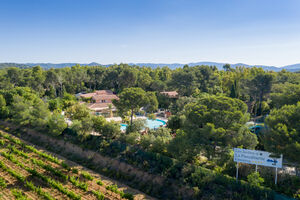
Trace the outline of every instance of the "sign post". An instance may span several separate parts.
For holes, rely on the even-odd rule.
[[[275,185],[277,185],[277,168],[276,166],[276,170],[275,181]]]
[[[237,162],[237,168],[236,179],[238,179],[238,167],[239,163],[243,163],[252,164],[256,165],[255,171],[257,172],[257,166],[259,165],[263,166],[272,167],[276,168],[275,183],[276,185],[277,183],[277,170],[278,168],[282,168],[282,156],[281,154],[280,158],[273,158],[275,157],[271,156],[271,153],[264,151],[252,150],[246,149],[234,148],[234,161]]]
[[[237,167],[236,172],[236,183],[238,180],[238,172],[239,162],[237,162],[236,169]]]

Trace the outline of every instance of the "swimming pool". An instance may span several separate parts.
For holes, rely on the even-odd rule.
[[[158,119],[153,120],[149,119],[147,119],[146,122],[146,127],[150,128],[151,129],[155,129],[161,127],[159,126],[163,126],[167,123],[165,121]],[[121,130],[124,131],[125,131],[128,125],[126,124],[120,124],[121,126]]]

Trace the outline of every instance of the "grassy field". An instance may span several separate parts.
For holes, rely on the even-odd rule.
[[[0,131],[0,199],[46,199],[50,200],[55,199],[72,199],[76,200],[83,199],[95,200],[110,199],[134,199],[134,196],[119,189],[116,185],[108,183],[93,175],[87,171],[82,170],[75,167],[71,167],[63,161],[45,152],[38,150],[32,146],[28,145],[17,138],[6,133]]]

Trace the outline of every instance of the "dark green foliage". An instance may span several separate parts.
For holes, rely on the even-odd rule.
[[[76,168],[72,168],[72,173],[78,174],[78,169]]]
[[[98,181],[97,179],[97,184],[101,186],[103,185],[103,182],[99,179]]]
[[[296,84],[286,83],[282,84],[277,84],[273,86],[271,94],[271,103],[275,108],[279,108],[285,105],[293,105],[298,104],[296,103],[300,101],[300,83]]]
[[[0,177],[0,188],[3,189],[7,187],[6,180],[5,182],[4,178]]]
[[[140,88],[133,87],[131,88],[126,88],[117,96],[119,96],[119,100],[114,100],[113,103],[116,107],[117,108],[119,113],[122,117],[127,117],[129,111],[130,113],[130,124],[132,124],[133,118],[134,113],[139,111],[141,107],[143,107],[147,108],[151,112],[157,109],[158,103],[156,97],[154,93],[148,92],[148,93],[144,91],[144,90]]]
[[[264,180],[260,175],[259,172],[254,172],[252,173],[247,176],[247,180],[250,185],[255,186],[261,186],[263,184]]]
[[[44,191],[39,187],[37,187],[31,182],[26,181],[25,186],[30,189],[32,190],[42,197],[47,200],[54,200],[56,199],[52,197],[49,193]]]
[[[124,192],[119,190],[117,185],[113,184],[114,185],[110,185],[106,186],[106,189],[118,194],[120,194],[121,197],[126,199],[133,200],[134,198],[134,196],[132,194],[128,193],[124,193]]]
[[[93,175],[92,177],[90,173],[86,171],[82,171],[81,174],[82,176],[88,180],[93,180],[94,179]]]
[[[280,154],[284,154],[284,157],[289,160],[300,164],[300,128],[299,124],[300,118],[300,102],[296,105],[285,105],[279,109],[275,109],[271,111],[270,115],[266,118],[266,122],[268,129],[266,132],[264,139],[264,145],[267,150],[276,153]]]
[[[1,168],[6,171],[11,175],[16,178],[21,182],[24,182],[25,181],[25,177],[21,175],[15,171],[11,169],[6,167],[4,163],[1,161],[0,162],[0,168]]]
[[[83,190],[86,191],[87,191],[88,188],[88,184],[84,182],[79,181],[79,178],[74,176],[71,176],[69,179],[71,183],[77,187],[78,187]]]
[[[96,197],[98,200],[104,200],[105,198],[103,194],[99,191],[92,191],[92,192]]]
[[[130,123],[126,129],[126,132],[127,134],[133,132],[139,132],[143,130],[146,126],[146,120],[144,119],[136,119],[138,120],[134,120],[131,125]]]
[[[14,196],[16,200],[27,200],[30,198],[26,198],[28,197],[21,191],[16,189],[12,189],[11,192],[13,196]]]
[[[83,148],[88,148],[119,159],[146,171],[175,179],[191,187],[194,180],[189,178],[196,170],[188,167],[200,164],[216,171],[232,175],[230,164],[230,147],[240,146],[247,148],[259,148],[283,154],[289,161],[298,162],[298,121],[297,108],[300,78],[299,74],[283,71],[278,73],[272,72],[266,72],[259,68],[246,69],[242,67],[232,68],[228,65],[224,66],[225,71],[219,71],[214,67],[206,66],[184,67],[180,69],[171,70],[167,67],[154,69],[121,64],[108,67],[85,67],[77,65],[69,68],[44,70],[37,66],[29,69],[9,68],[0,70],[0,118],[13,122],[19,126],[32,128],[59,138],[63,138],[79,145]],[[151,132],[147,135],[141,137],[137,130],[122,138],[119,125],[106,122],[102,117],[94,118],[85,107],[77,104],[74,94],[80,92],[90,92],[102,89],[111,89],[121,98],[116,105],[123,118],[128,121],[128,115],[132,116],[143,107],[148,113],[157,110],[157,104],[156,95],[160,106],[170,110],[173,115],[169,120],[168,127],[172,129],[172,138],[166,128],[161,132]],[[282,108],[282,110],[273,110],[266,121],[267,130],[264,142],[256,146],[257,142],[254,135],[250,133],[247,127],[243,126],[250,116],[268,115],[272,108]],[[240,199],[242,194],[254,198],[244,186],[233,186],[226,181],[219,185],[212,184],[210,189],[219,194],[230,192],[230,198]],[[49,161],[57,163],[69,170],[70,168],[56,158],[32,148],[13,138],[8,139],[20,145],[28,151],[33,151]],[[188,97],[172,99],[159,95],[159,91],[175,90]],[[161,199],[165,194],[154,185],[144,186],[137,185],[150,193],[157,194]],[[196,193],[204,198],[214,198],[214,194],[204,192],[206,185],[201,183]],[[289,189],[276,188],[266,180],[264,184],[280,191],[285,192],[291,196],[295,193],[295,189]],[[107,173],[120,179],[134,179],[123,174],[109,169]],[[61,112],[67,110],[67,114],[73,121],[73,125],[68,129]],[[208,175],[203,178],[208,180],[208,185],[223,178]],[[11,153],[24,157],[26,153],[14,148],[10,148]],[[199,161],[199,155],[207,157],[208,161],[204,164]],[[99,132],[101,136],[90,136],[91,131]],[[63,176],[52,169],[47,168],[52,174]],[[297,107],[285,107],[285,104],[293,105]],[[231,185],[234,189],[228,189],[226,184]],[[9,154],[5,154],[10,159],[15,159]],[[6,145],[4,141],[0,141],[0,145]],[[265,133],[260,133],[261,139]],[[48,109],[55,112],[50,113]]]

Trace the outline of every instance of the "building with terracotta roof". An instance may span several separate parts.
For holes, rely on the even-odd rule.
[[[110,90],[99,90],[92,93],[81,94],[83,93],[78,94],[78,95],[83,101],[88,102],[87,106],[90,110],[94,111],[95,114],[98,115],[110,116],[111,117],[113,112],[116,112],[116,110],[112,103],[112,100],[116,99],[120,99]]]
[[[160,94],[162,94],[170,98],[178,98],[178,92],[176,91],[163,91],[165,92],[160,92]]]
[[[99,90],[92,93],[81,94],[79,95],[83,100],[90,99],[91,101],[91,103],[112,103],[113,98],[114,99],[118,99],[118,97],[110,90]]]

